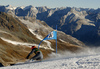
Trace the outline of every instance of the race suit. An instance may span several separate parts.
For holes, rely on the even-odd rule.
[[[30,55],[34,52],[35,54],[36,55],[31,58],[31,59],[36,60],[42,60],[43,59],[43,55],[41,51],[39,49],[35,48],[33,48],[31,52],[30,52],[26,58],[28,59]]]

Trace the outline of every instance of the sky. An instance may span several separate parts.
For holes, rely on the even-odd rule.
[[[31,5],[36,7],[45,6],[52,8],[59,7],[74,7],[81,8],[79,7],[84,8],[94,8],[95,9],[100,8],[100,0],[0,0],[0,5],[9,5],[7,4],[18,7],[21,6],[27,6]]]

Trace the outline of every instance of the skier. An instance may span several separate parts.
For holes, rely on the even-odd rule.
[[[35,60],[40,60],[40,62],[43,58],[43,55],[41,51],[37,48],[35,47],[37,46],[32,46],[31,50],[32,49],[31,51],[26,58],[27,59],[28,59],[30,55],[34,52],[35,54],[35,56],[34,56],[30,59]]]

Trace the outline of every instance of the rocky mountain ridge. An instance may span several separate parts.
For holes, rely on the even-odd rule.
[[[99,37],[100,39],[99,25],[100,27],[99,21],[100,23],[100,8],[96,9],[88,8],[81,8],[69,7],[53,8],[49,8],[45,6],[41,7],[35,7],[31,5],[30,6],[22,7],[18,7],[14,8],[16,7],[13,8],[13,7],[9,5],[7,6],[0,6],[0,11],[8,13],[14,16],[16,15],[17,16],[23,19],[33,21],[36,19],[40,19],[38,20],[44,21],[51,27],[55,29],[56,25],[58,26],[58,30],[65,32],[65,33],[70,35],[80,40],[86,44],[89,45],[99,46],[100,45],[99,41],[100,43]]]
[[[42,39],[52,31],[54,30],[54,29],[50,27],[43,21],[37,20],[31,21],[29,20],[19,19],[19,17],[14,17],[3,12],[0,12],[0,55],[1,53],[0,58],[0,63],[1,63],[5,66],[10,66],[8,65],[23,61],[27,60],[25,58],[31,50],[30,48],[32,45],[36,45],[38,48],[38,45]],[[63,32],[59,31],[57,32],[58,34],[57,44],[58,46],[58,54],[61,51],[69,51],[75,53],[84,48],[84,43],[83,43],[75,38],[71,37],[73,36],[67,35]],[[48,57],[48,53],[49,54],[53,52],[55,52],[56,47],[55,44],[55,40],[51,40],[49,41],[43,41],[40,46],[40,50],[43,52],[44,58],[44,59]],[[3,57],[4,56],[6,57]],[[20,60],[21,59],[23,60]]]

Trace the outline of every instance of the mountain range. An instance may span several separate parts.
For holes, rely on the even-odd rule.
[[[6,5],[8,6],[0,6],[0,11],[5,12],[14,16],[18,16],[20,18],[27,20],[34,21],[35,19],[39,19],[38,20],[46,22],[48,25],[54,29],[56,28],[56,24],[58,26],[58,30],[62,31],[67,34],[72,36],[83,42],[87,45],[94,46],[99,46],[100,44],[100,34],[99,30],[100,32],[99,28],[100,24],[99,25],[100,19],[100,8],[96,9],[88,8],[81,8],[69,7],[53,8],[49,8],[45,6],[41,7],[35,7],[31,5],[24,7],[14,7],[10,5]]]
[[[56,29],[56,24],[58,29],[57,33],[57,37],[58,53],[62,51],[69,51],[74,53],[82,51],[86,46],[84,45],[95,46],[99,46],[100,44],[100,32],[99,28],[100,24],[99,25],[100,19],[100,9],[82,8],[68,7],[54,8],[50,8],[45,6],[41,7],[35,7],[31,5],[30,6],[22,7],[14,7],[10,5],[6,5],[8,6],[0,6],[0,52],[0,63],[1,63],[5,66],[16,63],[20,61],[25,61],[25,59],[21,60],[19,59],[24,58],[25,58],[30,51],[31,51],[30,47],[33,45],[39,46],[38,45],[42,39],[52,31]],[[41,45],[40,46],[41,51],[43,52],[44,58],[47,58],[49,53],[55,52],[55,40],[50,40],[48,41],[43,41]]]
[[[47,36],[50,32],[54,30],[54,29],[47,25],[45,21],[42,20],[42,21],[36,18],[37,15],[34,15],[38,13],[36,8],[32,6],[29,6],[21,9],[21,7],[17,7],[17,8],[7,5],[9,6],[0,6],[0,12],[1,10],[0,15],[0,63],[1,63],[5,66],[9,66],[10,64],[14,64],[18,62],[24,61],[27,59],[25,59],[28,54],[31,50],[30,47],[34,45],[38,47],[38,45],[43,38]],[[74,53],[78,53],[81,49],[81,51],[86,47],[84,43],[73,37],[69,35],[68,35],[61,31],[57,31],[57,41],[58,49],[58,53],[62,51],[69,51]],[[56,47],[55,45],[56,41],[54,40],[50,40],[48,41],[43,41],[40,46],[40,49],[43,53],[44,57],[45,58],[43,59],[48,58],[48,54],[53,53],[51,52],[55,52]],[[43,9],[39,9],[39,8],[37,9],[41,11]],[[32,57],[31,55],[30,59]]]

